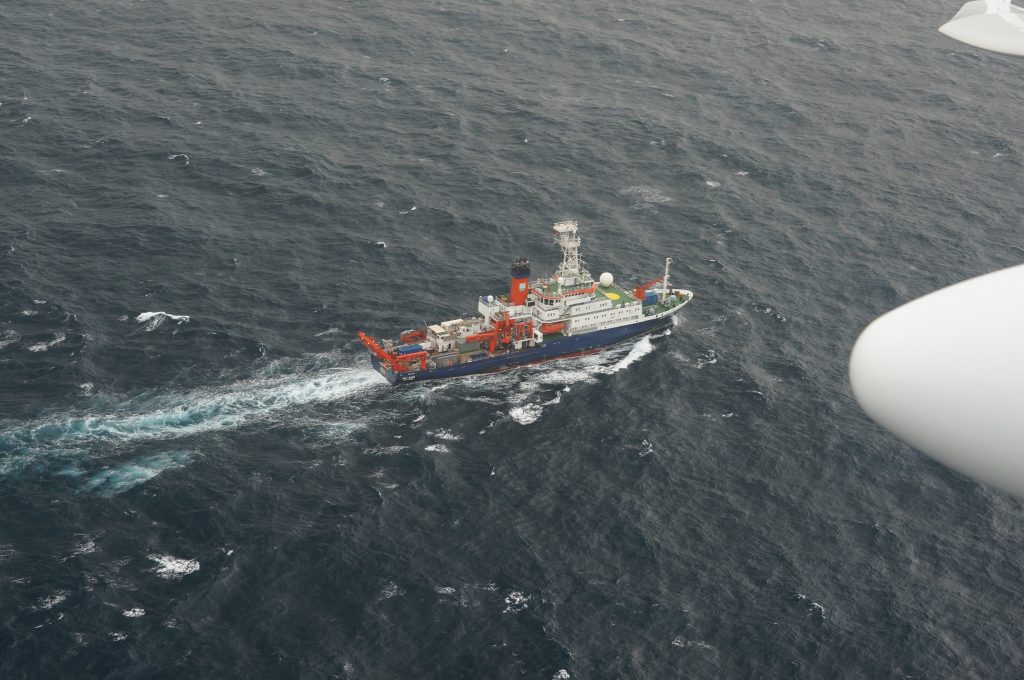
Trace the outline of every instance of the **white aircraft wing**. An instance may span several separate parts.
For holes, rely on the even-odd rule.
[[[974,0],[966,3],[952,19],[938,29],[942,33],[961,42],[983,49],[1018,56],[1024,56],[1024,10],[1011,4],[1009,0]]]
[[[876,319],[860,335],[850,357],[850,381],[856,399],[867,414],[896,435],[941,462],[970,476],[1024,497],[1024,264],[955,284],[912,301]]]

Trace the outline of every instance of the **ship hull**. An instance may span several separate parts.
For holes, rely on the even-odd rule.
[[[671,314],[629,325],[550,340],[540,346],[483,358],[447,367],[394,373],[375,356],[371,354],[370,361],[374,368],[392,384],[407,383],[502,371],[526,365],[562,358],[569,358],[593,353],[626,340],[646,335],[671,326],[672,322]]]

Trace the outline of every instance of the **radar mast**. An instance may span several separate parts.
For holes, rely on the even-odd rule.
[[[561,285],[573,286],[592,282],[591,274],[585,269],[579,253],[579,248],[581,240],[578,234],[578,222],[573,220],[559,222],[554,224],[553,229],[555,233],[555,243],[560,246],[564,258],[557,270],[556,275]]]

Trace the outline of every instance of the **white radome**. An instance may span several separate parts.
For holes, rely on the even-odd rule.
[[[604,287],[608,287],[612,286],[614,282],[614,278],[612,274],[608,272],[605,272],[600,275],[599,280],[600,286]]]

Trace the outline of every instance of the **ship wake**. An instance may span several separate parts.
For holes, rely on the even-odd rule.
[[[52,462],[56,459],[81,458],[112,453],[119,446],[146,442],[179,439],[205,433],[232,430],[270,419],[279,413],[304,405],[339,401],[386,387],[386,381],[368,367],[322,366],[324,356],[318,356],[309,361],[312,366],[282,375],[280,366],[272,367],[263,376],[226,385],[201,388],[185,392],[141,396],[106,411],[60,414],[0,430],[0,476],[34,464]],[[143,478],[148,471],[183,464],[179,455],[168,466],[163,459],[143,465],[133,474]],[[95,486],[109,488],[110,480],[100,479]]]

